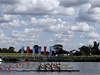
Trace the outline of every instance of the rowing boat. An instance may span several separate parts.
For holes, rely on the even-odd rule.
[[[0,72],[79,72],[79,70],[3,70],[1,71]]]
[[[42,63],[37,66],[37,70],[59,70],[68,69],[72,69],[74,67],[71,67],[68,65],[57,63],[44,63],[46,64]]]
[[[79,72],[79,70],[77,70],[71,69],[74,67],[71,67],[67,64],[53,63],[40,63],[40,64],[36,66],[36,69],[35,66],[31,67],[22,67],[24,66],[20,67],[16,67],[16,65],[13,66],[11,65],[7,67],[3,67],[2,69],[2,66],[0,72],[32,72],[30,71],[35,72]],[[10,68],[11,68],[11,69],[10,70]]]

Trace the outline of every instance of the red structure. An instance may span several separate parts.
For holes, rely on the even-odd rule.
[[[45,46],[44,46],[44,55],[46,55],[46,51],[47,47]]]
[[[30,53],[30,46],[27,46],[27,50],[26,51],[28,56]]]

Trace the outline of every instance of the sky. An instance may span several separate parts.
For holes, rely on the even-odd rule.
[[[77,49],[82,46],[84,45],[88,46],[89,45],[93,45],[93,41],[95,41],[100,42],[100,0],[0,0],[0,48],[9,48],[9,46],[11,46],[15,47],[15,50],[18,51],[21,47],[22,46],[30,46],[31,48],[35,45],[44,46],[48,46],[46,47],[52,46],[56,44],[61,44],[63,45],[63,49],[68,51],[70,50]]]

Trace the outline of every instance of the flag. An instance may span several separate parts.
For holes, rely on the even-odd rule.
[[[46,51],[47,47],[45,45],[44,47],[44,54],[46,54]]]
[[[24,46],[22,46],[21,53],[22,54],[24,54]]]
[[[28,56],[30,53],[30,46],[27,46],[27,50],[26,51]]]
[[[41,47],[39,47],[38,49],[38,53],[40,56],[41,52]]]
[[[36,50],[34,46],[33,45],[32,53],[35,54],[35,50]]]
[[[50,55],[52,55],[52,46],[50,46],[49,51]]]

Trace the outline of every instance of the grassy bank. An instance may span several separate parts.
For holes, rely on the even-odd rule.
[[[14,58],[16,58],[20,57],[22,58],[18,58],[21,60],[22,60],[22,61],[27,59],[28,60],[33,59],[31,60],[38,61],[59,61],[72,62],[92,62],[90,61],[95,62],[100,62],[100,55],[88,56],[74,56],[70,57],[66,56],[58,56],[60,57],[55,56],[49,57],[42,55],[40,55],[44,57],[38,57],[38,54],[33,55],[31,54],[29,55],[25,54],[21,55],[20,53],[0,53],[0,56],[7,57],[9,57],[7,59],[7,61],[10,56],[12,58],[10,60]],[[35,56],[35,60],[34,58]]]
[[[25,54],[17,53],[0,53],[0,56],[4,56],[11,57],[18,57],[22,56],[25,57],[30,57],[34,56],[37,57],[38,55],[39,54],[32,55],[31,52],[28,56],[25,52]]]

